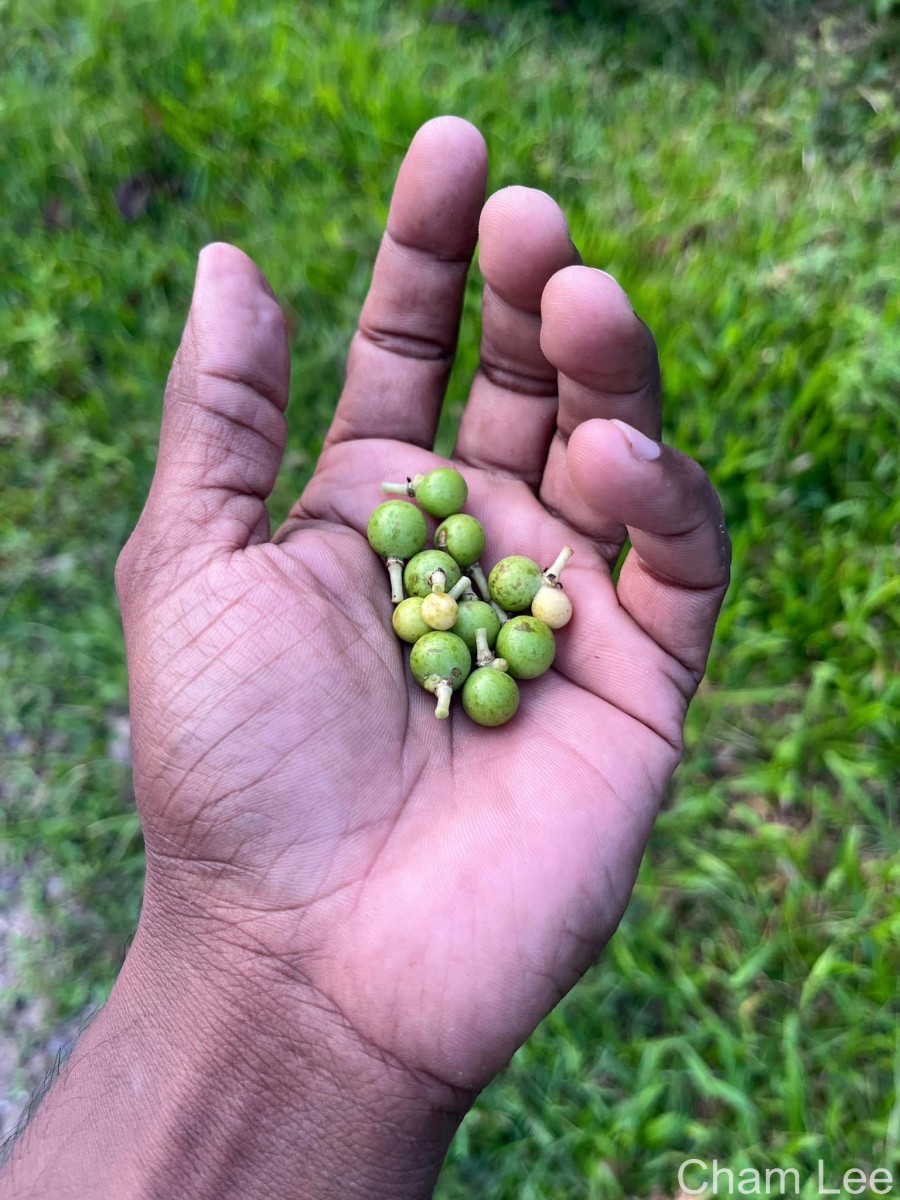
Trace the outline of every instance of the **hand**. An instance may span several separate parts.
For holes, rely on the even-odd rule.
[[[167,391],[157,471],[144,513],[117,569],[130,671],[137,799],[146,836],[148,875],[143,927],[159,956],[231,993],[247,978],[260,1005],[277,1011],[282,1030],[339,1029],[342,1046],[412,1097],[460,1112],[595,958],[621,918],[662,793],[680,757],[683,715],[701,677],[728,575],[729,547],[716,494],[697,464],[660,443],[659,371],[653,339],[611,277],[579,265],[560,209],[543,193],[513,187],[483,203],[487,158],[480,134],[465,122],[443,117],[420,130],[401,169],[374,277],[350,355],[346,384],[314,476],[283,528],[271,539],[265,504],[283,457],[289,368],[285,323],[262,275],[238,249],[218,244],[202,252],[191,311]],[[469,484],[469,509],[488,531],[487,563],[516,552],[548,564],[566,542],[576,549],[565,580],[575,611],[550,674],[524,687],[520,715],[500,730],[479,729],[455,705],[450,721],[433,719],[434,700],[414,684],[392,629],[386,569],[365,543],[365,528],[384,479],[400,479],[442,463],[430,450],[454,349],[467,269],[479,231],[484,290],[482,360],[461,424],[455,457]],[[627,530],[632,544],[616,586],[610,578]]]
[[[466,123],[446,117],[419,131],[400,173],[385,236],[350,357],[346,385],[313,480],[273,541],[264,504],[281,463],[289,367],[284,321],[260,273],[239,250],[218,244],[202,254],[192,309],[168,388],[158,469],[146,510],[118,570],[131,674],[137,795],[145,828],[151,891],[174,891],[258,954],[285,962],[370,1045],[414,1072],[471,1090],[482,1087],[593,960],[618,923],[664,789],[679,759],[684,712],[701,676],[728,573],[728,546],[715,493],[697,464],[653,441],[660,427],[659,372],[653,339],[610,276],[579,266],[560,210],[542,193],[513,188],[494,196],[481,214],[481,262],[485,280],[482,364],[463,419],[455,456],[470,486],[469,507],[489,533],[486,561],[521,552],[546,565],[566,541],[576,549],[565,579],[577,616],[562,634],[553,671],[524,689],[520,716],[499,731],[477,728],[456,708],[446,724],[433,719],[433,699],[414,685],[394,634],[385,568],[365,543],[365,528],[384,479],[400,479],[443,463],[430,450],[453,352],[466,274],[476,238],[486,167],[482,138]],[[628,527],[633,545],[615,588],[609,576]]]

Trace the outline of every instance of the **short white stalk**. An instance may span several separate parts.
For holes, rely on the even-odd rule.
[[[480,563],[476,562],[469,567],[472,579],[478,592],[484,600],[490,602],[490,594],[487,579],[481,567]]]
[[[482,599],[492,606],[502,626],[510,618],[503,608],[492,599],[489,588],[487,579],[479,563],[474,563],[469,568],[472,579]]]
[[[404,599],[403,580],[403,560],[396,557],[390,557],[386,559],[386,564],[389,575],[391,590],[391,599],[394,604],[398,604]]]
[[[450,704],[453,692],[452,686],[448,680],[441,679],[437,676],[429,676],[424,683],[424,688],[436,696],[435,718],[446,719],[450,714]]]
[[[470,587],[470,579],[463,575],[454,587],[450,589],[448,595],[458,602]]]
[[[487,631],[485,628],[478,628],[475,635],[476,643],[476,663],[479,668],[491,664],[494,660],[494,656],[488,642]]]
[[[416,488],[425,476],[417,474],[402,484],[390,482],[382,482],[381,489],[384,493],[391,494],[402,495],[414,498],[415,494]]]
[[[569,560],[574,555],[574,550],[568,546],[564,546],[551,566],[545,569],[542,574],[544,582],[551,585],[558,583],[561,574],[563,569]]]

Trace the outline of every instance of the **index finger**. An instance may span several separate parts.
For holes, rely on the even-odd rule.
[[[346,382],[325,445],[354,439],[391,438],[431,447],[448,378],[453,362],[468,270],[477,239],[478,221],[486,187],[487,155],[484,139],[475,127],[460,118],[445,116],[428,121],[416,134],[398,174],[384,237],[376,261],[371,284],[350,350]]]

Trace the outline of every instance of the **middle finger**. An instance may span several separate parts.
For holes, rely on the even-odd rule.
[[[480,222],[480,265],[484,278],[480,363],[461,422],[455,457],[465,463],[521,479],[536,489],[543,471],[557,415],[557,372],[541,351],[541,297],[548,280],[559,270],[580,260],[561,210],[549,196],[539,190],[511,186],[493,195],[485,205]]]

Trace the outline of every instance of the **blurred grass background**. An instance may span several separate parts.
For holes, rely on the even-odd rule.
[[[684,1157],[755,1167],[900,1166],[897,757],[898,297],[898,7],[892,2],[763,4],[742,0],[650,0],[597,4],[153,0],[0,1],[0,199],[0,513],[2,786],[0,1028],[7,1045],[7,1113],[21,1104],[54,1034],[105,996],[136,918],[143,862],[128,769],[126,677],[111,575],[116,554],[139,513],[152,471],[161,393],[187,307],[196,252],[213,237],[237,241],[264,267],[291,320],[294,362],[290,449],[271,509],[277,520],[309,474],[330,415],[400,156],[419,123],[446,110],[476,121],[492,149],[491,187],[520,182],[547,189],[563,204],[585,261],[615,273],[659,339],[668,399],[666,437],[704,462],[720,490],[735,544],[735,572],[706,681],[689,718],[688,753],[650,847],[632,907],[603,961],[543,1025],[463,1126],[441,1184],[440,1197],[674,1197]],[[478,354],[478,273],[474,271],[442,435],[445,449]]]

